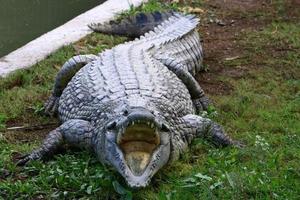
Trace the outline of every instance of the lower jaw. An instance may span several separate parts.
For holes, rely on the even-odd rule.
[[[132,152],[128,154],[125,155],[125,159],[128,166],[133,173],[133,174],[137,175],[141,175],[144,171],[144,170],[147,166],[149,163],[151,155],[145,152],[139,151],[135,151],[137,152]]]
[[[149,184],[150,180],[155,173],[156,171],[155,169],[154,172],[151,168],[154,163],[154,159],[155,155],[159,153],[161,149],[161,146],[159,146],[152,154],[149,158],[149,162],[145,168],[142,173],[138,174],[134,174],[131,170],[127,163],[125,157],[127,156],[123,154],[122,150],[118,147],[117,146],[117,150],[122,156],[121,161],[125,166],[126,167],[122,170],[119,169],[119,165],[115,166],[118,170],[120,174],[124,177],[128,185],[133,188],[138,188],[145,187]]]
[[[109,150],[109,152],[106,152],[106,155],[118,155],[116,156],[107,157],[103,160],[105,160],[117,170],[124,178],[129,186],[133,188],[137,188],[146,187],[150,181],[153,175],[164,165],[169,161],[170,151],[170,142],[168,134],[162,135],[162,144],[158,145],[152,152],[149,158],[149,162],[141,174],[133,174],[126,161],[126,156],[120,146],[114,142],[116,140],[107,140],[105,149]],[[156,159],[159,158],[159,161]],[[127,158],[128,160],[128,155]]]
[[[123,149],[125,161],[128,167],[135,176],[141,176],[149,164],[152,157],[154,150],[158,147],[154,144],[150,144],[146,142],[140,141],[132,141],[123,146],[122,151]]]

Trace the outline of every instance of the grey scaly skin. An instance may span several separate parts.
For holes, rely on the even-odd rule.
[[[110,34],[121,35],[133,38],[139,37],[147,32],[152,31],[154,27],[158,26],[159,25],[170,17],[174,15],[174,11],[157,12],[159,11],[151,13],[139,13],[136,15],[125,18],[120,22],[113,20],[103,24],[99,24],[95,23],[89,25],[89,26],[93,31],[103,33]]]
[[[175,13],[163,15],[158,19],[158,13],[146,14],[142,21],[134,20],[132,26],[138,27],[142,24],[153,30],[133,41],[121,44],[98,55],[87,55],[75,56],[66,62],[57,76],[53,93],[45,107],[48,113],[57,113],[63,125],[49,133],[42,146],[20,160],[18,164],[22,165],[31,160],[43,159],[54,154],[58,148],[64,143],[82,147],[91,150],[103,164],[112,165],[124,178],[130,187],[145,187],[156,172],[165,165],[177,159],[196,136],[206,138],[219,146],[238,144],[226,135],[220,125],[207,118],[200,117],[195,113],[207,108],[209,101],[193,76],[203,68],[202,63],[203,56],[199,36],[196,30],[198,19],[191,15],[184,15]],[[115,23],[106,33],[118,33]],[[100,30],[101,25],[92,25]],[[161,25],[156,26],[160,21]]]

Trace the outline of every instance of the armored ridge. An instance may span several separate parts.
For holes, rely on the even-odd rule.
[[[95,24],[90,24],[89,26],[93,31],[102,33],[111,34],[122,35],[134,38],[138,37],[145,34],[147,32],[151,31],[155,27],[159,25],[164,21],[165,21],[170,17],[174,15],[174,11],[169,11],[167,12],[140,13],[134,16],[130,16],[127,18],[125,18],[118,22],[115,20],[110,21],[107,23],[101,24],[93,23]]]
[[[48,114],[57,112],[63,124],[50,133],[41,147],[22,159],[18,164],[25,164],[28,160],[41,159],[53,155],[56,149],[65,142],[72,145],[84,147],[94,152],[102,163],[113,166],[125,179],[131,187],[145,187],[156,172],[166,164],[178,158],[184,151],[193,138],[201,136],[209,139],[216,144],[223,146],[238,143],[231,140],[219,125],[208,119],[195,115],[199,111],[207,108],[209,102],[203,91],[193,76],[202,69],[201,61],[203,56],[199,36],[196,30],[198,19],[191,15],[184,15],[177,13],[173,13],[159,25],[153,24],[151,30],[136,40],[119,45],[98,55],[86,55],[76,56],[67,61],[57,76],[53,93],[45,107]],[[97,25],[98,30],[109,30],[104,32],[117,32],[117,23],[110,23],[113,25]],[[150,27],[154,14],[146,14],[153,17],[143,21],[144,26]],[[137,28],[141,25],[133,20],[130,28]],[[120,26],[122,32],[126,34],[124,27]]]

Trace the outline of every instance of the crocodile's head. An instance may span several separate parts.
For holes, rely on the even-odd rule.
[[[134,187],[145,187],[149,183],[152,176],[162,167],[168,162],[170,154],[170,142],[169,129],[165,123],[145,108],[137,107],[129,110],[126,110],[115,119],[108,123],[105,129],[105,134],[101,135],[104,137],[102,141],[103,148],[102,159],[103,159],[114,167],[125,179],[129,186]]]

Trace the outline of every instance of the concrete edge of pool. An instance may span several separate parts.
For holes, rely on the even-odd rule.
[[[28,68],[45,58],[63,46],[68,45],[77,41],[84,37],[92,32],[87,26],[89,24],[93,22],[103,22],[107,21],[111,19],[117,14],[121,12],[129,9],[131,5],[134,6],[138,6],[142,3],[148,0],[108,0],[102,4],[95,7],[76,17],[55,29],[44,34],[5,56],[0,59],[0,76],[3,77],[7,76],[10,73],[18,69]]]

